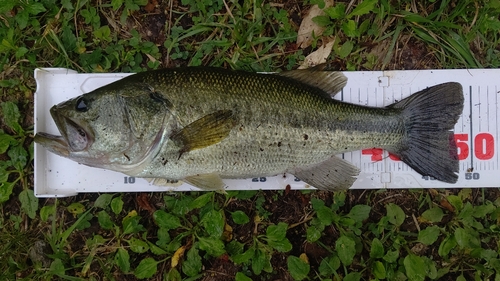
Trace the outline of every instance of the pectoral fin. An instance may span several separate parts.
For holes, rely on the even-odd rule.
[[[196,187],[206,190],[214,190],[223,193],[225,193],[224,186],[225,188],[225,184],[217,173],[210,173],[208,174],[203,174],[191,176],[184,178],[184,181]]]
[[[237,121],[231,110],[221,110],[205,116],[193,122],[177,132],[170,137],[173,142],[180,147],[181,147],[180,154],[193,150],[202,148],[219,143],[221,141],[228,136],[232,128],[236,125]]]
[[[328,191],[336,191],[349,189],[351,187],[360,171],[358,168],[342,159],[334,156],[327,160],[318,164],[302,168],[298,168],[292,173],[298,178],[316,188]]]

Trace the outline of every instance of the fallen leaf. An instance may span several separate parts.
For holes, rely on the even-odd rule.
[[[301,253],[299,257],[301,260],[308,264],[309,264],[309,260],[307,254],[305,253]]]
[[[455,208],[449,203],[447,199],[443,198],[442,200],[441,198],[440,204],[442,207],[452,213],[455,211]]]
[[[232,240],[233,236],[233,229],[230,225],[226,223],[224,227],[224,231],[223,232],[222,237],[224,241],[229,242]]]
[[[310,9],[307,14],[303,19],[299,28],[297,39],[297,46],[303,49],[311,45],[313,40],[313,36],[320,36],[324,32],[325,28],[318,25],[314,23],[312,19],[317,16],[321,16],[326,15],[323,11],[318,5],[313,5]],[[326,0],[324,9],[333,5],[333,0]]]
[[[332,50],[335,41],[333,38],[332,40],[321,46],[315,51],[311,53],[306,57],[304,61],[299,68],[300,69],[306,69],[326,62],[326,60],[330,54]]]
[[[137,197],[137,202],[139,206],[143,209],[148,211],[151,215],[152,214],[157,210],[150,204],[147,194],[148,193],[140,193]]]
[[[181,257],[182,257],[185,251],[185,246],[182,246],[176,250],[171,260],[171,268],[173,268],[177,266]]]

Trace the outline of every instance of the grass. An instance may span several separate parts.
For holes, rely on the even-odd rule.
[[[500,276],[499,240],[500,194],[497,189],[481,189],[373,191],[351,191],[334,193],[289,191],[231,192],[226,195],[212,193],[146,194],[84,194],[64,199],[35,199],[32,189],[33,161],[33,96],[36,86],[31,75],[35,67],[67,67],[83,72],[134,72],[163,67],[206,65],[254,71],[277,71],[295,68],[312,52],[331,38],[336,39],[328,60],[342,70],[419,69],[424,68],[499,68],[500,56],[500,1],[373,1],[337,1],[313,21],[325,30],[315,35],[311,46],[301,49],[295,44],[300,24],[311,4],[325,5],[321,0],[289,2],[202,0],[162,1],[158,0],[66,1],[6,0],[0,8],[0,209],[0,280],[119,280],[123,279],[192,280],[498,280]]]

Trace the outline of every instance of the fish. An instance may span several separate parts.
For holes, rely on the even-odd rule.
[[[331,70],[326,63],[312,68],[271,73],[258,73],[207,67],[189,67],[154,70],[137,73],[56,105],[49,110],[61,136],[40,132],[36,133],[34,141],[51,152],[85,165],[121,172],[129,176],[145,178],[158,185],[182,181],[205,190],[223,191],[227,186],[222,179],[240,179],[271,176],[289,173],[317,189],[332,191],[345,190],[352,186],[361,170],[336,155],[341,153],[376,147],[389,151],[421,175],[429,176],[446,183],[457,183],[459,168],[457,150],[452,131],[463,110],[464,98],[461,83],[450,82],[428,87],[387,107],[370,107],[342,102],[331,98],[345,87],[347,79],[342,72]]]

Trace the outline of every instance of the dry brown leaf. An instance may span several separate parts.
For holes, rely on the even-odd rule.
[[[297,39],[297,46],[302,49],[306,48],[312,44],[313,38],[313,34],[316,36],[320,36],[324,32],[325,28],[318,25],[311,20],[317,16],[325,15],[322,9],[319,8],[317,4],[311,7],[311,8],[303,19],[299,28]],[[333,5],[333,0],[326,0],[324,9]]]
[[[177,266],[180,259],[183,255],[185,251],[185,246],[181,246],[181,247],[177,249],[171,259],[171,268],[173,268]]]
[[[151,214],[152,214],[157,210],[150,204],[149,200],[148,195],[147,193],[140,193],[137,197],[137,201],[138,205],[144,210],[146,210]]]
[[[326,60],[332,51],[332,50],[335,40],[333,39],[325,44],[324,44],[315,51],[311,53],[306,57],[304,61],[299,68],[300,69],[306,69],[326,62]]]

